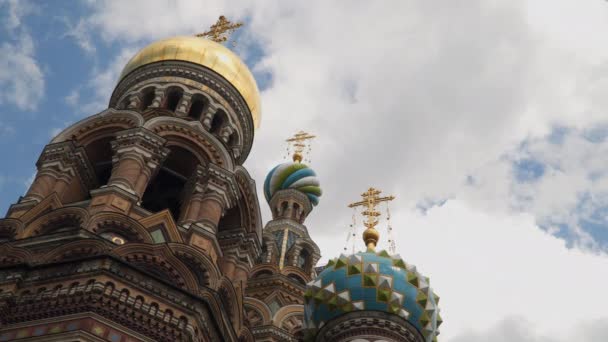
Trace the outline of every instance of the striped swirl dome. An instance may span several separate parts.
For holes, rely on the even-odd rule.
[[[314,206],[318,205],[322,191],[320,187],[319,181],[314,171],[306,165],[302,163],[291,162],[278,165],[271,170],[267,176],[264,183],[264,193],[267,201],[270,202],[271,198],[277,191],[285,189],[295,189],[305,194]]]

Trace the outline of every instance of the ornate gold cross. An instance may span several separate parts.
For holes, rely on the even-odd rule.
[[[202,33],[196,34],[196,37],[202,37],[216,42],[221,43],[225,42],[230,34],[243,25],[242,21],[233,23],[227,20],[225,16],[221,15],[216,23],[211,26],[210,29]]]
[[[381,191],[371,187],[361,195],[364,200],[349,204],[348,207],[351,208],[362,206],[366,207],[366,210],[361,214],[367,217],[367,220],[363,223],[367,228],[363,234],[363,238],[368,248],[369,249],[374,250],[379,238],[379,233],[375,228],[379,221],[378,217],[382,214],[376,210],[376,206],[382,202],[386,202],[394,200],[395,196],[380,197]]]
[[[316,136],[310,134],[303,131],[300,131],[290,138],[286,140],[294,149],[293,158],[293,162],[302,162],[304,150],[307,145],[306,142],[308,140],[314,139]]]

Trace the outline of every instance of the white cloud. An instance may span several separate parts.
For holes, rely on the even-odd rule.
[[[35,47],[31,36],[22,22],[22,17],[34,11],[27,2],[5,1],[0,2],[0,8],[7,8],[6,16],[4,16],[4,25],[8,36],[15,38],[0,43],[0,54],[4,57],[0,58],[0,104],[7,103],[11,104],[22,110],[35,110],[44,96],[45,82],[43,73],[35,58]]]
[[[506,340],[502,332],[512,328],[511,340],[556,342],[606,314],[607,256],[567,248],[566,243],[536,226],[544,217],[576,224],[572,216],[582,190],[604,187],[604,181],[587,180],[590,171],[604,172],[603,150],[574,135],[560,148],[546,142],[547,136],[557,125],[582,130],[604,122],[607,108],[608,70],[603,63],[608,52],[606,36],[592,33],[608,31],[605,6],[566,0],[534,2],[517,1],[409,1],[391,3],[362,1],[274,2],[185,2],[92,2],[93,13],[88,22],[107,40],[126,47],[105,71],[100,68],[91,82],[99,89],[99,104],[107,102],[116,76],[130,53],[147,41],[175,34],[188,34],[204,30],[220,13],[235,18],[250,17],[248,36],[260,42],[266,54],[254,69],[272,73],[273,83],[263,94],[263,121],[247,165],[260,186],[267,171],[283,156],[283,138],[302,128],[318,135],[312,163],[321,179],[325,195],[307,222],[325,257],[340,254],[350,213],[344,206],[371,184],[399,196],[393,208],[401,254],[430,276],[441,297],[445,319],[444,336],[446,341]],[[545,163],[559,163],[534,184],[515,184],[511,163],[522,141],[532,142],[525,152]],[[409,209],[421,201],[450,198],[442,207],[433,207],[424,215]],[[608,332],[597,329],[597,335],[576,335],[591,341],[608,339]],[[584,248],[591,247],[583,230],[576,233]],[[474,186],[464,186],[468,175],[474,175]]]
[[[81,18],[75,26],[67,18],[64,21],[67,27],[67,31],[64,35],[65,37],[69,37],[73,39],[83,51],[90,55],[94,55],[96,51],[96,48],[91,36],[91,33],[87,27],[88,23],[86,20]]]

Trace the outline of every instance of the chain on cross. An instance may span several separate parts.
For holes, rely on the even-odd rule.
[[[290,151],[290,149],[293,149],[293,155],[292,157],[294,162],[302,162],[305,155],[305,149],[308,148],[306,152],[309,156],[311,149],[309,141],[315,138],[315,136],[303,131],[299,131],[298,133],[294,134],[294,136],[286,140],[288,143],[288,154]]]
[[[236,22],[234,23],[228,20],[227,20],[225,16],[221,15],[216,23],[211,26],[209,30],[195,35],[197,37],[207,38],[208,39],[220,43],[227,41],[229,35],[244,24],[241,22]]]
[[[361,195],[364,200],[347,205],[351,208],[360,207],[365,207],[365,209],[362,213],[362,215],[366,216],[366,220],[364,224],[367,228],[363,234],[363,238],[369,249],[374,249],[378,241],[379,234],[375,227],[379,222],[378,218],[381,214],[376,208],[380,203],[394,200],[395,196],[380,197],[381,191],[372,187],[371,187]]]

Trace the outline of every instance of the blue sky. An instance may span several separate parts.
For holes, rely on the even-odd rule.
[[[126,1],[0,1],[0,157],[0,213],[27,191],[39,153],[57,132],[76,121],[105,109],[120,69],[137,50],[155,39],[205,30],[221,13],[246,22],[246,28],[238,34],[236,52],[244,58],[258,81],[262,98],[262,121],[246,166],[260,186],[268,170],[284,159],[284,139],[302,128],[316,134],[311,165],[319,176],[325,194],[306,222],[325,259],[341,253],[351,213],[345,206],[371,185],[397,196],[391,208],[399,253],[419,266],[433,281],[444,301],[444,341],[486,341],[559,342],[582,328],[608,337],[594,322],[606,322],[605,273],[596,270],[608,267],[608,93],[608,36],[596,32],[608,32],[608,6],[604,1],[544,0],[401,1],[389,5],[366,1],[319,1],[313,4],[278,1],[174,1],[166,0]],[[588,279],[591,293],[600,293],[598,305],[563,296],[580,286],[580,279]],[[529,280],[524,289],[500,277],[511,272]],[[264,218],[270,218],[262,194],[258,191]],[[523,335],[500,340],[506,331],[519,332]],[[483,309],[489,312],[471,324]],[[465,273],[469,282],[460,281]]]

